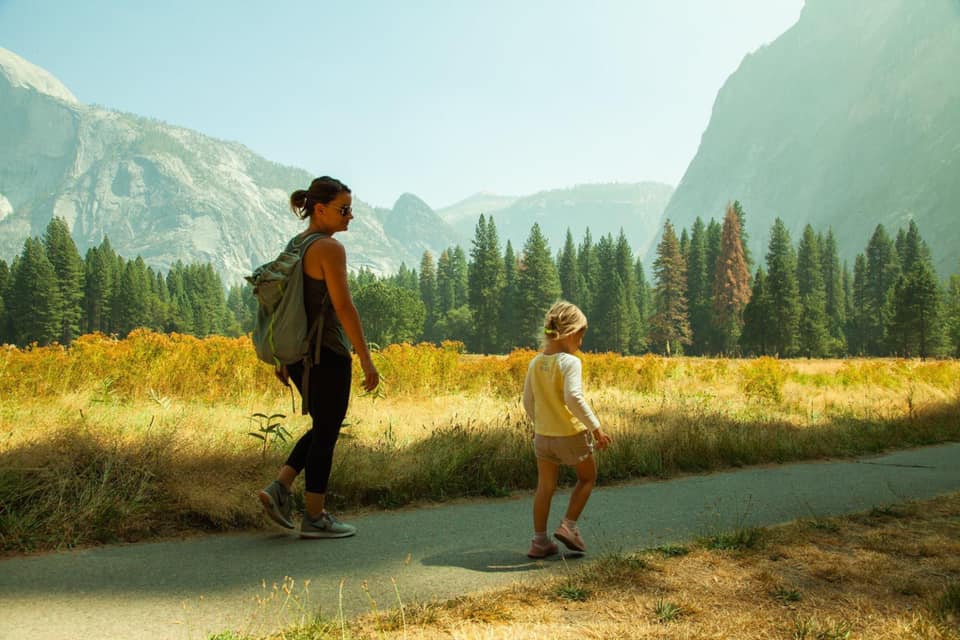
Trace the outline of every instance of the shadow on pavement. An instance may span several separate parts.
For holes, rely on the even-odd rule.
[[[571,552],[566,552],[540,560],[529,559],[523,552],[512,549],[480,549],[476,550],[446,552],[423,558],[420,563],[426,566],[453,566],[481,572],[493,572],[500,573],[534,571],[544,569],[548,564],[559,562],[563,557],[568,560],[581,558],[583,554]]]

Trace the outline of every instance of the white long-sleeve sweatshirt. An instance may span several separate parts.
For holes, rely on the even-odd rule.
[[[561,352],[552,355],[539,354],[532,360],[528,368],[523,391],[523,405],[528,416],[534,424],[536,433],[549,436],[573,436],[589,427],[591,431],[600,427],[600,422],[584,398],[582,386],[582,366],[579,358],[569,353]]]

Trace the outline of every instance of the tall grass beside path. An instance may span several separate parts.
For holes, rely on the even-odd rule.
[[[291,412],[290,396],[255,357],[247,339],[202,339],[139,332],[122,341],[89,335],[70,348],[0,349],[0,550],[10,553],[130,540],[195,530],[225,531],[266,526],[253,493],[273,476],[292,444],[254,440],[252,413],[285,414],[281,421],[295,439],[309,427],[309,419]],[[852,455],[960,439],[960,363],[884,360],[810,361],[624,358],[611,354],[584,354],[587,395],[615,442],[599,456],[600,483],[765,463]],[[329,502],[334,509],[390,508],[418,502],[482,496],[493,497],[533,489],[537,480],[529,427],[518,400],[531,351],[500,356],[463,356],[456,345],[390,346],[375,356],[385,379],[386,396],[355,394],[335,457]],[[302,485],[296,485],[295,500],[302,501]]]

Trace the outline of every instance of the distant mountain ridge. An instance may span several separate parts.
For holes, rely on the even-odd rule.
[[[748,56],[720,90],[698,151],[664,213],[678,227],[690,227],[697,216],[721,219],[726,202],[737,199],[743,204],[755,255],[763,256],[774,217],[782,217],[796,242],[806,222],[823,231],[832,226],[845,259],[862,252],[876,224],[883,223],[891,234],[913,218],[930,246],[941,276],[956,271],[960,255],[960,86],[955,69],[960,56],[960,3],[955,0],[807,0],[798,22],[773,43]]]
[[[522,248],[534,222],[539,224],[554,253],[563,247],[567,230],[571,231],[575,241],[579,243],[588,227],[595,240],[608,233],[616,236],[622,228],[631,245],[640,256],[646,255],[651,247],[662,221],[663,212],[673,192],[672,186],[654,182],[579,185],[571,188],[550,190],[524,197],[499,197],[488,194],[479,194],[457,204],[441,209],[437,213],[463,235],[472,239],[480,212],[493,217],[501,244],[510,240],[517,252]]]
[[[81,252],[109,237],[114,250],[126,257],[142,256],[147,264],[165,271],[176,261],[211,263],[229,284],[238,281],[255,266],[275,256],[279,247],[304,225],[287,210],[288,193],[306,186],[313,176],[302,170],[269,162],[238,143],[213,139],[200,133],[146,118],[81,103],[53,75],[0,47],[0,107],[5,115],[0,125],[0,257],[9,261],[21,251],[26,237],[41,235],[54,214],[65,219]],[[503,246],[509,238],[519,252],[534,222],[539,222],[554,251],[561,247],[568,227],[579,241],[587,225],[596,237],[623,229],[634,246],[649,246],[673,188],[655,183],[635,184],[586,185],[543,192],[525,197],[480,194],[436,212],[414,194],[402,194],[390,209],[374,207],[355,197],[352,230],[338,236],[348,249],[351,269],[366,268],[383,275],[397,270],[402,262],[416,269],[425,250],[437,255],[444,249],[459,244],[468,251],[479,214],[494,215]]]
[[[306,187],[312,178],[306,171],[269,162],[238,143],[216,140],[193,131],[149,119],[82,104],[50,74],[6,50],[0,48],[0,107],[5,115],[0,125],[0,257],[9,260],[20,252],[26,237],[41,235],[52,216],[64,217],[81,252],[108,236],[116,252],[127,257],[141,255],[150,266],[166,270],[175,262],[211,262],[227,282],[237,282],[256,265],[274,257],[285,241],[305,226],[286,207],[291,191]],[[438,250],[462,239],[428,208],[418,210],[415,224],[405,222],[406,212],[375,208],[355,198],[355,218],[350,231],[338,236],[349,251],[351,268],[365,267],[381,274],[395,271],[402,261],[417,265],[424,248]]]

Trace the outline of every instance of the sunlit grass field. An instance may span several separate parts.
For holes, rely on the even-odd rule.
[[[188,531],[223,531],[266,526],[253,492],[271,479],[293,442],[274,436],[278,422],[295,439],[310,422],[291,407],[291,395],[255,357],[248,338],[168,336],[143,331],[118,342],[99,335],[81,337],[71,348],[0,349],[0,550],[9,553],[149,538]],[[654,478],[753,464],[849,455],[960,439],[960,363],[953,361],[851,360],[731,360],[583,354],[587,396],[615,443],[599,456],[600,484],[648,476]],[[503,356],[462,355],[458,344],[391,346],[374,355],[385,381],[377,395],[354,394],[334,466],[329,503],[337,511],[397,507],[419,502],[478,496],[499,496],[535,487],[536,475],[530,433],[519,399],[530,350]],[[268,420],[253,414],[285,416]]]

